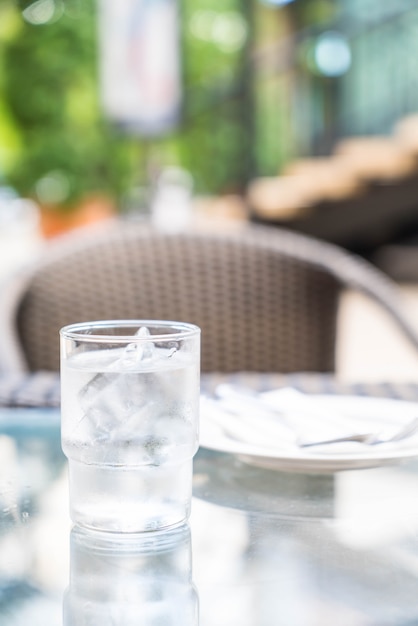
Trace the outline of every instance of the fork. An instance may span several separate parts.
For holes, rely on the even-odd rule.
[[[353,441],[367,444],[368,445],[374,445],[399,441],[408,437],[414,434],[418,431],[418,417],[413,419],[404,425],[392,435],[385,435],[377,433],[361,433],[329,439],[321,441],[309,442],[304,443],[302,440],[298,442],[299,447],[310,447],[336,443]]]

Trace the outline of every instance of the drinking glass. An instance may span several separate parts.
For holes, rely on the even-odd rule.
[[[75,523],[95,529],[118,532],[141,532],[169,527],[182,522],[190,516],[193,459],[198,447],[199,386],[200,374],[200,329],[194,325],[180,322],[137,320],[117,320],[75,324],[61,328],[61,432],[62,448],[69,462],[70,515]]]

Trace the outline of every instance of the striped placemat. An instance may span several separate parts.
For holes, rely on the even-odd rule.
[[[245,386],[258,391],[262,391],[289,386],[306,393],[351,395],[384,397],[418,402],[418,382],[395,382],[391,381],[373,382],[355,382],[351,383],[343,382],[331,374],[306,373],[302,372],[289,374],[241,372],[230,374],[216,373],[202,374],[201,381],[202,392],[211,394],[219,383],[228,382]],[[60,382],[58,373],[41,371],[28,374],[0,374],[0,406],[13,407],[60,407]]]
[[[58,407],[60,404],[60,382],[59,375],[54,372],[39,371],[39,372],[28,374],[4,374],[0,375],[0,406],[13,407]]]
[[[242,385],[258,391],[265,391],[289,386],[306,393],[319,394],[329,394],[350,395],[384,397],[412,401],[418,401],[418,382],[394,382],[390,381],[372,382],[353,382],[349,383],[340,381],[334,374],[325,374],[306,372],[302,372],[287,374],[242,372],[230,374],[208,374],[202,375],[202,392],[212,393],[218,384],[226,382]]]

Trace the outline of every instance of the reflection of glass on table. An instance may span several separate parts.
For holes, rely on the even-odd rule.
[[[192,583],[191,544],[190,527],[186,524],[174,529],[138,534],[102,533],[75,526],[71,531],[70,544],[71,557],[70,582],[64,601],[64,626],[80,626],[84,624],[94,624],[98,626],[198,626],[198,601],[196,591]]]

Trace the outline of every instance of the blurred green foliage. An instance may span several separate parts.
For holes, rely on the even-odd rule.
[[[98,192],[108,194],[121,204],[125,193],[139,185],[147,185],[155,172],[167,165],[178,165],[192,172],[197,193],[219,193],[241,191],[253,175],[276,173],[281,164],[292,156],[292,127],[290,122],[293,104],[290,98],[293,66],[276,70],[281,51],[274,48],[296,27],[303,27],[312,17],[313,5],[317,6],[316,19],[329,15],[333,0],[299,1],[285,8],[269,7],[252,0],[179,0],[181,19],[181,45],[184,97],[182,118],[178,128],[164,136],[147,138],[124,134],[103,116],[100,102],[96,13],[97,3],[93,0],[0,0],[0,174],[24,196],[37,197],[46,187],[39,183],[50,176],[64,183],[61,195],[64,205],[70,206],[87,194]],[[36,12],[48,8],[54,12],[44,24]]]
[[[98,96],[96,29],[93,0],[83,0],[75,16],[64,12],[57,19],[45,24],[34,24],[25,20],[18,5],[9,3],[7,9],[3,7],[3,25],[7,16],[10,26],[0,43],[2,61],[0,81],[2,99],[3,127],[11,127],[15,138],[14,149],[4,156],[2,166],[8,181],[22,195],[38,198],[37,183],[51,174],[66,182],[60,198],[62,205],[71,206],[87,194],[100,192],[117,198],[130,183],[132,140],[120,136],[101,114]]]
[[[94,0],[55,2],[56,15],[45,24],[25,19],[25,11],[35,10],[39,2],[4,0],[0,8],[0,167],[9,183],[25,196],[39,197],[39,181],[53,174],[68,182],[65,203],[70,206],[87,193],[98,191],[109,194],[119,201],[130,187],[149,182],[150,169],[174,164],[184,167],[194,175],[196,192],[212,193],[243,189],[251,168],[251,104],[247,57],[250,40],[249,22],[242,6],[253,4],[246,0],[202,0],[198,7],[190,0],[181,3],[182,45],[184,96],[183,116],[179,127],[165,137],[145,138],[124,135],[102,116],[99,99],[96,6]],[[76,11],[66,11],[67,6],[76,7]]]

